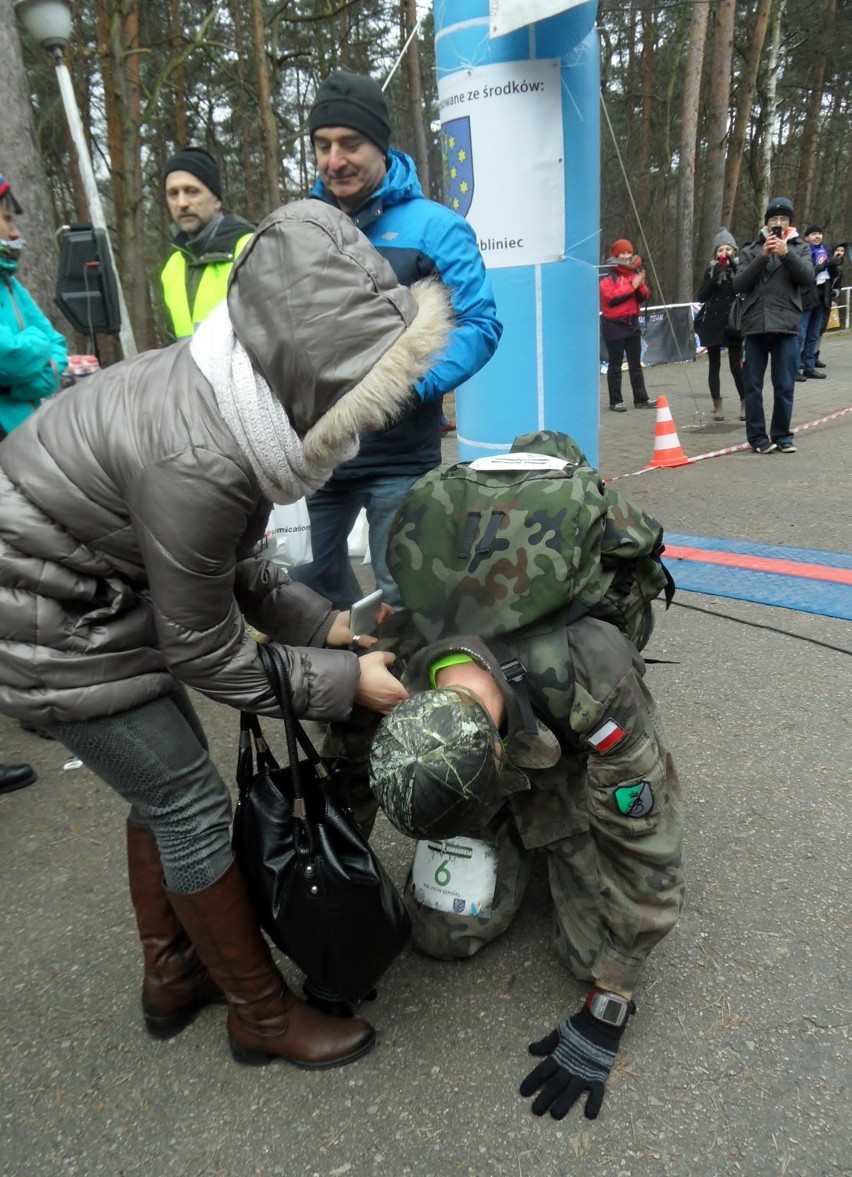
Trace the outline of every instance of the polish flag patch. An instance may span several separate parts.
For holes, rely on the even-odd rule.
[[[614,721],[608,720],[598,729],[588,736],[588,742],[599,754],[604,754],[620,743],[627,733],[618,725]]]

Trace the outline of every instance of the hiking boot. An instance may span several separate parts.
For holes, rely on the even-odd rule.
[[[753,453],[761,455],[768,454],[774,451],[778,448],[776,444],[768,441],[753,447]]]
[[[614,404],[610,404],[609,407],[610,411],[622,413],[627,411],[626,407],[623,402],[619,402]]]
[[[803,370],[803,378],[824,380],[828,377],[823,373],[817,371],[813,368]]]

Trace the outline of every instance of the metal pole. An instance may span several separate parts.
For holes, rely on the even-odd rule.
[[[109,257],[115,274],[121,321],[119,337],[124,358],[130,358],[138,353],[107,226],[106,219],[97,187],[83,127],[78,108],[70,74],[64,62],[61,49],[55,49],[53,53],[54,63],[61,96],[72,139],[75,147],[92,224],[104,231]]]

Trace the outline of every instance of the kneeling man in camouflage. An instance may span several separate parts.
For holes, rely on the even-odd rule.
[[[596,1118],[627,1021],[634,1012],[633,990],[647,955],[676,923],[683,899],[681,793],[653,700],[644,682],[644,662],[626,636],[608,622],[586,617],[571,624],[514,636],[497,650],[475,637],[445,638],[415,652],[402,678],[410,694],[379,727],[370,751],[370,784],[385,814],[401,832],[419,840],[406,892],[417,948],[437,958],[467,958],[500,935],[518,912],[536,851],[545,855],[554,907],[554,949],[575,976],[591,985],[582,1007],[528,1049],[542,1060],[520,1085],[522,1096],[537,1094],[531,1110],[561,1119],[586,1091],[585,1116]]]

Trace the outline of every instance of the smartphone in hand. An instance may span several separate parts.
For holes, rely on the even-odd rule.
[[[382,596],[381,589],[377,589],[353,604],[350,611],[350,628],[354,634],[359,636],[375,634],[377,627],[377,614],[381,604]]]

